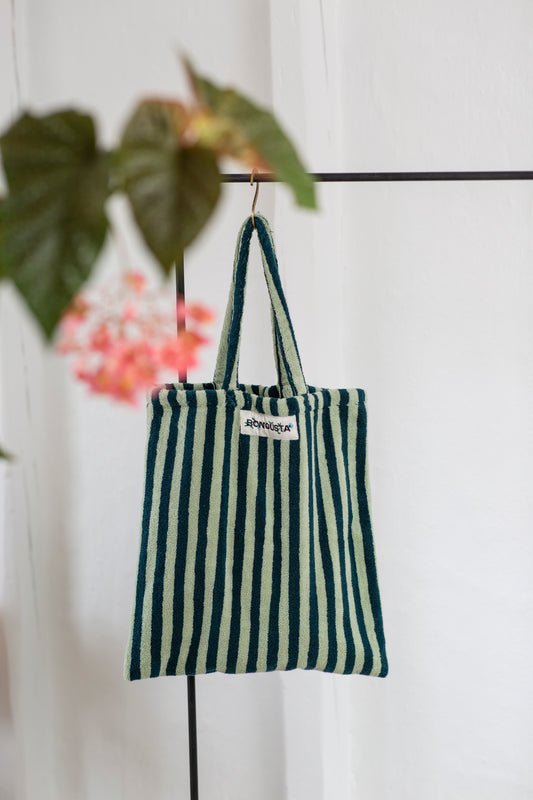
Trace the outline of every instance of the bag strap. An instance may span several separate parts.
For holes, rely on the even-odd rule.
[[[264,271],[271,303],[271,317],[274,349],[279,386],[282,397],[306,393],[307,389],[288,308],[281,284],[271,229],[266,219],[261,214],[255,214],[255,229],[258,235]],[[219,347],[214,377],[214,383],[224,389],[236,389],[238,382],[238,366],[250,244],[254,227],[250,216],[241,227],[236,246],[232,285],[227,305]]]

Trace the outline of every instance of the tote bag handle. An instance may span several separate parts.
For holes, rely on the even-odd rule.
[[[288,308],[281,284],[276,256],[270,227],[266,219],[260,214],[255,214],[255,228],[258,234],[264,272],[270,297],[272,328],[279,387],[283,397],[306,393],[307,389]],[[223,389],[236,389],[238,382],[238,366],[250,244],[254,227],[250,216],[242,225],[237,242],[232,283],[224,320],[219,347],[213,383]]]
[[[246,220],[241,227],[238,238],[235,252],[233,276],[221,337],[214,380],[217,386],[222,386],[224,378],[228,356],[228,343],[233,316],[236,305],[235,301],[238,297],[237,307],[240,303],[241,320],[243,307],[247,276],[247,261],[249,251],[246,247],[246,241],[243,248],[243,238],[248,238],[248,249],[253,230],[245,230],[249,220]],[[280,390],[291,393],[295,390],[288,378],[283,358],[280,352],[277,333],[277,326],[273,308],[271,305],[271,321],[276,368]],[[273,250],[272,234],[266,219],[262,217],[270,237],[271,246]],[[237,356],[236,360],[238,372],[238,359],[240,348],[240,340],[237,346]],[[279,274],[276,261],[274,260],[274,271]],[[264,268],[269,269],[264,264],[265,256],[261,249]],[[235,383],[238,383],[238,377],[233,375]],[[239,262],[240,255],[243,260]]]

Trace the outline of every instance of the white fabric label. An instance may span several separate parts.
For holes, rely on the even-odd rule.
[[[253,436],[262,436],[282,440],[293,440],[299,438],[297,422],[295,415],[287,416],[272,416],[253,411],[240,410],[240,430],[241,434]]]

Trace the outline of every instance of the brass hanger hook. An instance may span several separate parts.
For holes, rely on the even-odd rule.
[[[251,215],[253,227],[255,228],[255,217],[254,213],[258,195],[259,188],[259,184],[260,183],[256,182],[256,186],[255,193],[252,205]],[[254,176],[257,171],[255,167],[252,170],[250,180],[250,185],[253,186],[254,184]]]

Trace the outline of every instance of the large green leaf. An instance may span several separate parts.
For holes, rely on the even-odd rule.
[[[247,146],[254,148],[262,159],[276,175],[279,180],[288,184],[291,188],[299,205],[310,208],[316,208],[316,202],[313,178],[307,173],[293,145],[271,113],[259,107],[232,89],[220,89],[206,79],[195,73],[190,63],[184,62],[199,102],[215,116],[215,120],[204,126],[205,133],[215,147],[219,146],[222,152],[241,159]]]
[[[179,262],[184,249],[200,232],[214,209],[220,193],[220,178],[215,155],[211,150],[191,144],[184,139],[186,112],[178,103],[148,100],[138,106],[126,127],[118,154],[118,166],[121,181],[130,200],[136,220],[147,244],[167,272],[174,262]]]
[[[88,276],[105,239],[107,224],[104,206],[108,193],[108,157],[97,149],[93,119],[72,109],[40,117],[24,113],[0,139],[3,163],[9,187],[9,194],[2,206],[3,234],[3,251],[8,273],[24,297],[47,337],[51,336],[62,313]]]

